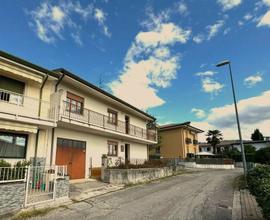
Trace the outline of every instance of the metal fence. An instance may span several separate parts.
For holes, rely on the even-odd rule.
[[[148,140],[156,141],[156,130],[154,129],[147,129],[136,126],[131,124],[127,125],[126,122],[119,120],[116,121],[116,123],[112,123],[110,118],[107,116],[97,112],[84,108],[79,111],[77,110],[73,110],[76,106],[73,107],[73,104],[69,103],[70,102],[63,101],[63,109],[61,113],[61,115],[69,119],[70,119],[91,125],[92,125],[121,133],[122,133]]]
[[[26,181],[27,169],[29,168],[25,167],[0,167],[0,183],[18,182],[22,181]]]
[[[50,166],[29,166],[27,172],[26,189],[25,206],[41,203],[55,200],[56,192],[56,180],[59,178],[64,178],[67,174],[67,166],[61,166],[54,165]]]

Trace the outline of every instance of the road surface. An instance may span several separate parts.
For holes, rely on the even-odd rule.
[[[69,205],[67,208],[60,208],[53,211],[42,217],[36,217],[35,219],[59,220],[63,219],[67,220],[72,219],[78,220],[83,219],[137,219],[165,219],[196,220],[206,219],[204,220],[214,220],[218,219],[222,220],[231,219],[232,215],[233,197],[233,184],[235,177],[240,175],[240,170],[204,170],[198,172],[190,173],[172,177],[146,184],[128,188],[112,193]]]

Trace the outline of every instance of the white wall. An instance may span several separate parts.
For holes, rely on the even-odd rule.
[[[89,93],[84,92],[69,85],[63,83],[59,85],[59,90],[61,89],[63,90],[62,99],[62,100],[66,100],[67,92],[68,91],[76,95],[80,96],[84,98],[84,108],[92,110],[105,115],[108,115],[108,111],[107,113],[108,108],[112,109],[118,112],[118,120],[125,121],[125,115],[128,115],[130,118],[130,124],[140,127],[145,129],[147,121],[139,117],[123,111],[118,108],[117,106],[113,106],[109,104],[108,104],[103,100],[99,98],[96,97],[89,92]]]
[[[101,167],[101,159],[102,155],[108,153],[108,147],[107,143],[109,140],[118,142],[118,157],[125,158],[125,152],[121,152],[121,145],[124,145],[125,143],[130,144],[130,158],[143,159],[147,159],[147,144],[142,144],[131,142],[126,142],[121,140],[89,133],[85,133],[73,130],[61,128],[57,128],[55,129],[54,152],[53,160],[55,164],[56,154],[56,142],[58,137],[61,138],[73,139],[75,140],[86,141],[86,168],[85,166],[86,173],[85,178],[88,178],[89,174],[90,162],[90,158],[92,158],[92,167]]]

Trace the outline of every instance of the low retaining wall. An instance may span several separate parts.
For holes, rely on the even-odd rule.
[[[187,168],[191,168],[212,169],[235,169],[235,168],[234,164],[196,164],[196,162],[181,162],[181,164],[185,166]]]
[[[0,216],[8,213],[12,213],[17,211],[24,207],[25,193],[25,183],[8,183],[6,184],[0,184]]]
[[[179,173],[183,170],[183,166],[177,166],[179,167],[173,167],[155,168],[151,168],[129,169],[108,169],[102,168],[102,181],[105,182],[113,184],[133,184],[146,182],[157,179],[173,175]]]

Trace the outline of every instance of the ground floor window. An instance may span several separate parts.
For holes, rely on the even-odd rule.
[[[117,156],[118,148],[118,143],[117,142],[109,141],[108,142],[108,156]]]
[[[25,158],[26,154],[26,150],[27,146],[28,135],[23,134],[9,133],[4,132],[0,132],[0,158]]]

